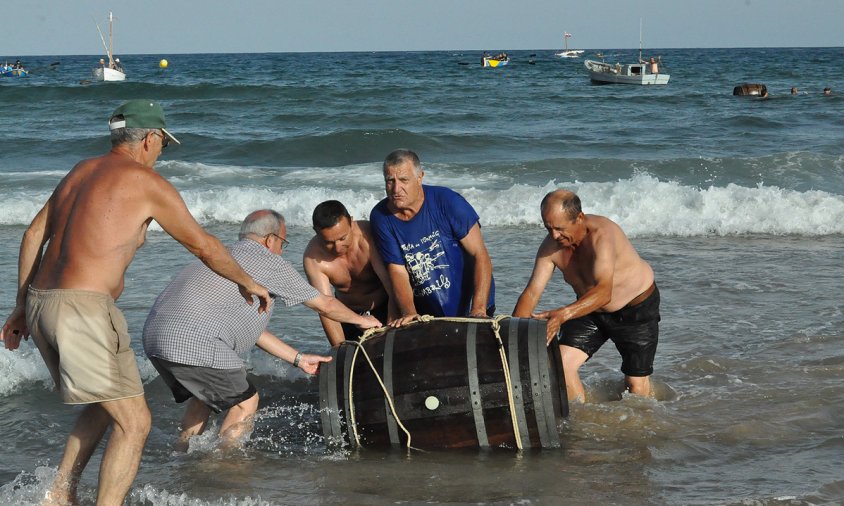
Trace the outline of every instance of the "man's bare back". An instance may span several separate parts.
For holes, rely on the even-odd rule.
[[[104,156],[80,162],[59,184],[49,202],[46,226],[49,233],[49,242],[32,285],[41,289],[82,289],[109,294],[116,300],[123,290],[123,276],[137,249],[143,244],[146,230],[151,220],[149,193],[164,190],[160,176],[152,169],[119,154],[111,153]]]

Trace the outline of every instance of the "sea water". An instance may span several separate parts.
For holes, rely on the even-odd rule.
[[[244,449],[225,452],[216,446],[215,424],[182,455],[171,450],[184,406],[177,405],[140,349],[140,331],[153,300],[191,255],[154,225],[126,275],[126,290],[117,303],[127,317],[154,424],[128,503],[180,505],[489,503],[494,504],[831,504],[844,502],[844,320],[841,283],[844,270],[844,58],[844,48],[659,50],[670,84],[661,87],[591,86],[581,59],[555,59],[553,50],[511,51],[512,64],[498,69],[480,68],[480,52],[125,55],[126,83],[90,83],[90,71],[99,56],[21,58],[34,73],[27,79],[0,79],[0,107],[6,113],[0,135],[0,314],[7,315],[15,304],[18,246],[26,226],[73,163],[108,151],[107,121],[111,111],[128,98],[151,98],[164,103],[169,128],[184,144],[167,148],[156,169],[177,187],[196,219],[226,242],[234,242],[240,220],[253,209],[272,207],[287,217],[291,244],[283,254],[299,268],[315,204],[336,197],[360,220],[385,195],[379,166],[388,152],[400,146],[418,151],[425,169],[425,183],[454,187],[477,209],[494,266],[499,313],[511,311],[530,274],[536,249],[544,235],[537,206],[546,192],[562,186],[579,192],[586,212],[606,215],[620,224],[655,271],[662,295],[660,342],[655,363],[656,401],[622,394],[619,354],[608,344],[580,370],[591,402],[574,407],[561,428],[561,450],[425,452],[335,449],[325,445],[320,424],[317,381],[257,350],[247,357],[262,399],[255,430]],[[13,352],[0,349],[0,500],[10,504],[38,504],[55,473],[66,437],[80,409],[61,405],[43,363],[30,340]],[[269,329],[303,352],[324,353],[329,348],[315,313],[301,306],[276,312]],[[572,301],[574,295],[557,274],[539,305],[551,309]],[[97,450],[83,477],[79,492],[83,503],[93,503],[101,451]],[[771,99],[733,98],[732,87],[746,82],[766,84]],[[603,49],[609,63],[635,61],[635,51]],[[171,65],[164,71],[156,65],[165,56]]]

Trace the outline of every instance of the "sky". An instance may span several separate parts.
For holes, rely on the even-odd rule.
[[[569,48],[600,49],[635,48],[639,46],[639,23],[641,18],[645,48],[770,47],[811,47],[844,46],[844,0],[484,0],[169,0],[0,0],[5,21],[0,34],[0,57],[48,55],[96,55],[104,53],[94,19],[107,36],[107,12],[115,12],[115,54],[146,54],[350,51],[493,50],[548,49],[563,47],[562,33],[570,32]]]

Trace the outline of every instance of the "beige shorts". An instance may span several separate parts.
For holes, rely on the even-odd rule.
[[[26,308],[27,324],[35,342],[66,404],[89,404],[138,396],[144,393],[134,352],[130,345],[131,339],[125,319],[109,295],[91,291],[62,289],[42,290],[29,287]]]

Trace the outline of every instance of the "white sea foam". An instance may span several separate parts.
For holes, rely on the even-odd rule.
[[[45,499],[56,476],[57,469],[45,466],[39,466],[32,472],[22,471],[9,483],[0,486],[0,500],[4,504],[13,504],[21,506],[37,506],[43,504]],[[80,499],[88,499],[86,492],[84,489],[80,493]]]
[[[30,341],[22,343],[20,348],[13,352],[1,350],[0,357],[0,397],[5,397],[25,389],[34,384],[39,388],[48,390],[53,388],[53,382],[36,347]]]
[[[844,233],[844,196],[817,190],[800,192],[762,184],[751,187],[736,185],[697,187],[659,179],[643,171],[628,178],[610,182],[550,181],[543,185],[514,184],[504,189],[493,188],[488,183],[464,178],[453,184],[476,209],[484,226],[541,225],[538,206],[545,193],[557,187],[572,188],[580,195],[585,212],[605,215],[616,221],[632,236],[687,236],[752,234],[821,236]],[[353,188],[338,174],[327,184],[304,182],[304,172],[297,177],[297,184],[287,186],[287,177],[259,177],[261,185],[249,177],[238,178],[231,186],[183,189],[182,195],[193,215],[202,223],[216,222],[237,223],[250,211],[260,208],[273,208],[283,213],[291,226],[309,227],[314,206],[324,200],[337,199],[345,203],[352,215],[360,220],[368,218],[370,210],[384,195],[383,187],[376,181],[356,179],[357,188]],[[26,225],[49,195],[44,192],[15,191],[5,195],[0,190],[0,225]],[[432,178],[432,184],[448,184],[447,179]]]
[[[187,493],[181,492],[171,492],[165,489],[159,489],[149,484],[145,484],[141,487],[137,487],[130,492],[130,499],[132,502],[149,503],[161,506],[198,506],[202,505],[225,506],[268,506],[274,504],[259,497],[253,498],[248,496],[239,498],[233,497],[222,498],[209,501],[199,499],[191,496]]]
[[[581,196],[585,212],[605,215],[616,221],[632,236],[687,236],[744,234],[799,235],[827,235],[844,233],[844,197],[821,191],[800,192],[765,186],[745,187],[730,184],[725,187],[696,188],[669,181],[661,181],[647,174],[638,174],[629,179],[603,183],[551,181],[542,186],[516,184],[505,190],[470,187],[460,191],[475,208],[485,226],[540,225],[539,204],[545,193],[558,187],[572,188]],[[384,196],[381,188],[359,191],[321,187],[282,189],[236,187],[220,191],[186,191],[183,195],[193,214],[203,221],[239,222],[249,211],[262,207],[272,207],[283,213],[291,226],[309,227],[313,207],[323,200],[336,199],[344,202],[353,216],[365,219],[374,205]]]

